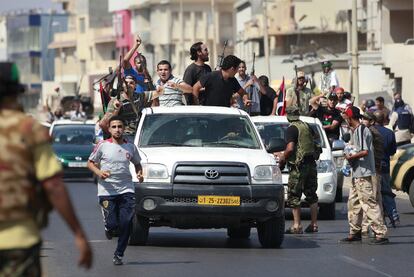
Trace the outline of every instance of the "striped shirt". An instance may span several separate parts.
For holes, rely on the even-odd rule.
[[[174,89],[166,84],[167,82],[171,81],[177,84],[179,84],[183,82],[183,80],[179,78],[175,78],[172,74],[169,79],[163,84],[160,79],[156,82],[156,86],[157,88],[160,86],[164,86],[164,92],[163,94],[159,96],[159,104],[160,106],[169,107],[184,105],[183,100],[183,91],[182,91],[178,89]]]

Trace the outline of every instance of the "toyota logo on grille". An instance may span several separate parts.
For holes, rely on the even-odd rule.
[[[217,170],[211,169],[207,169],[204,174],[207,179],[217,179],[219,176],[219,172]]]

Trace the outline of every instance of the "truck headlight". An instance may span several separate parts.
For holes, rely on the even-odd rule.
[[[256,180],[261,181],[270,181],[274,183],[282,183],[282,175],[280,170],[278,166],[276,165],[260,165],[262,166],[257,166],[254,171],[254,176],[252,177]]]
[[[170,176],[168,174],[168,170],[166,166],[162,164],[144,164],[142,165],[143,169],[143,174],[144,180],[147,179],[166,179]]]
[[[317,163],[317,172],[320,173],[327,173],[336,171],[336,168],[334,164],[331,160],[318,160]]]

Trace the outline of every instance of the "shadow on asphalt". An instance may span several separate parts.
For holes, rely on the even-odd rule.
[[[227,237],[225,232],[221,233],[217,232],[202,232],[179,234],[181,233],[155,233],[151,234],[148,242],[145,246],[152,247],[165,247],[188,248],[207,248],[240,249],[263,249],[257,239],[257,233],[252,233],[251,239],[232,239]],[[281,248],[284,249],[301,249],[318,248],[320,247],[316,241],[310,239],[309,235],[303,234],[305,235],[297,235],[293,236],[289,235],[285,235]]]

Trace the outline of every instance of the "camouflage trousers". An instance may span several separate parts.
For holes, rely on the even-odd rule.
[[[318,198],[316,193],[317,187],[317,171],[315,162],[311,162],[309,163],[305,163],[298,167],[294,166],[289,166],[288,194],[287,201],[287,206],[291,208],[297,208],[301,206],[301,201],[302,193],[306,196],[305,201],[310,205],[318,202]]]
[[[372,178],[373,184],[374,195],[376,195],[376,199],[378,204],[379,205],[381,210],[381,214],[382,218],[384,218],[383,207],[382,203],[381,184],[381,174],[376,174],[375,177]],[[363,216],[362,225],[362,229],[360,230],[364,233],[368,233],[369,231],[369,226],[368,219],[366,213],[364,213]]]
[[[0,276],[3,277],[41,277],[40,254],[40,243],[30,248],[24,249],[0,250]]]
[[[387,228],[384,223],[382,212],[381,208],[377,200],[378,196],[378,187],[377,183],[378,179],[375,177],[364,177],[360,178],[353,178],[348,200],[348,219],[350,227],[350,234],[353,235],[360,233],[362,230],[362,226],[363,216],[365,215],[367,219],[367,223],[375,233],[378,238],[382,238],[386,236]]]

